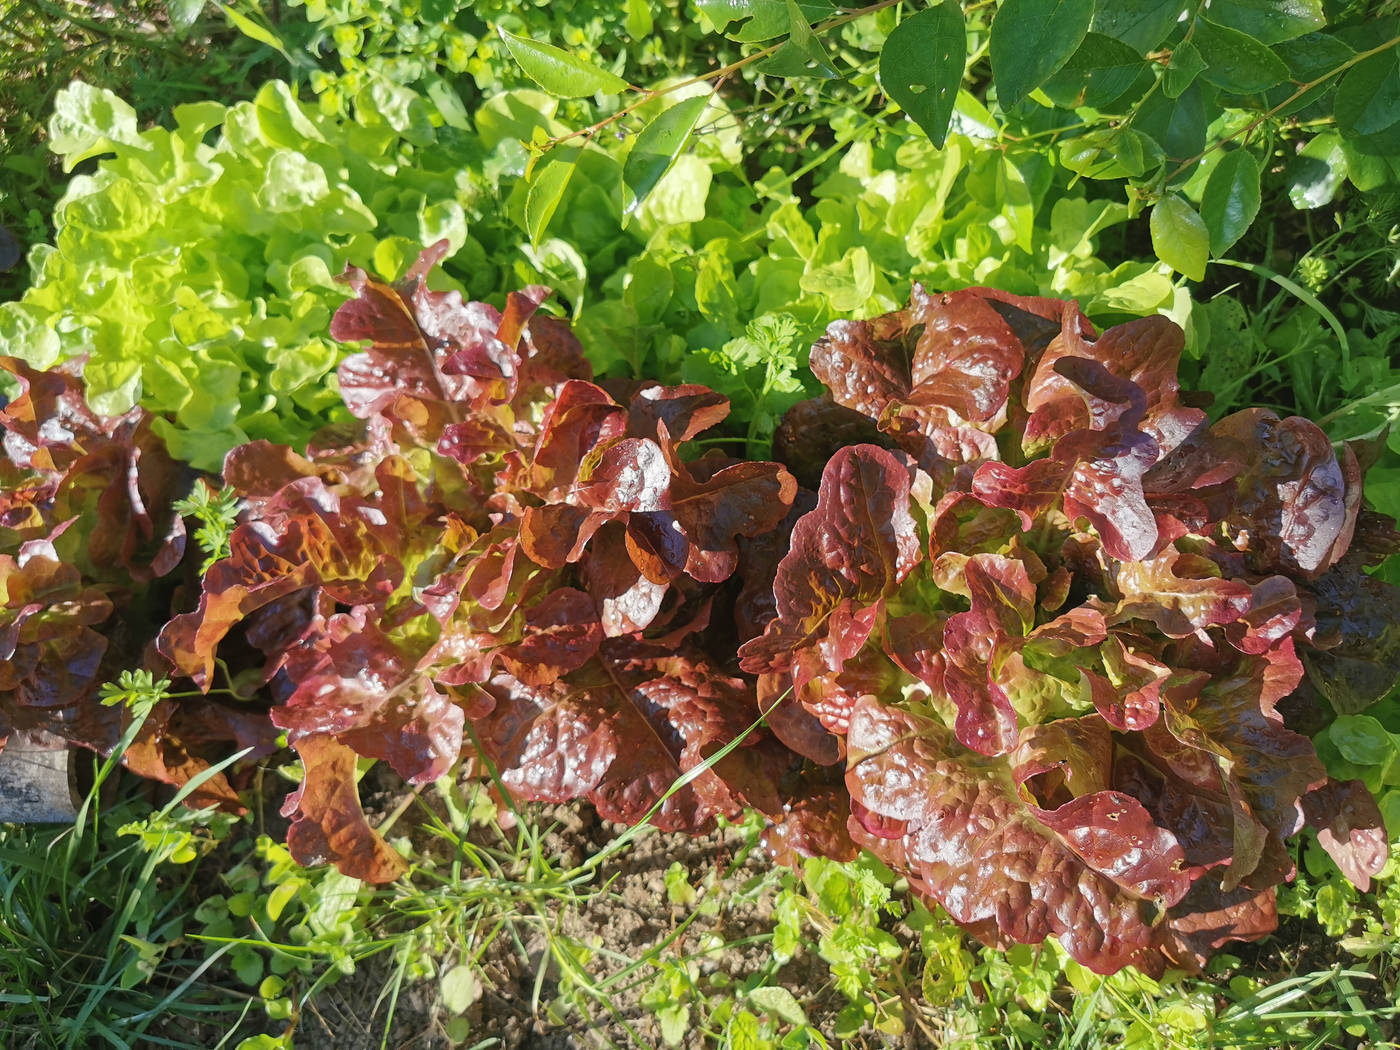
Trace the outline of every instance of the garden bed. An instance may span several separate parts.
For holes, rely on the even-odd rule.
[[[469,1046],[1277,1045],[1384,1041],[1392,1031],[1400,796],[1400,532],[1400,116],[1392,112],[1400,22],[1384,5],[1307,0],[1265,19],[1251,3],[1101,2],[618,5],[506,10],[490,2],[210,10],[189,3],[104,9],[13,1],[38,19],[19,50],[80,75],[55,89],[46,128],[3,124],[0,222],[30,250],[1,311],[0,738],[34,732],[77,748],[80,798],[71,830],[0,826],[0,1021],[23,1045]]]

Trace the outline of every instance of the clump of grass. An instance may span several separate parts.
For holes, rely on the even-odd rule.
[[[196,1047],[178,1034],[192,1022],[228,1024],[238,1014],[241,997],[212,982],[208,973],[219,957],[189,951],[183,939],[194,903],[189,892],[199,858],[212,846],[220,818],[210,811],[191,812],[178,806],[186,791],[155,813],[141,796],[130,789],[104,808],[104,786],[115,771],[115,760],[97,761],[93,785],[71,828],[0,825],[0,1032],[6,1033],[8,1050],[144,1046]]]

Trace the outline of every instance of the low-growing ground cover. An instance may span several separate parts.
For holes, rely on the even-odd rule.
[[[1394,143],[1395,16],[1382,5],[1131,4],[714,5],[664,8],[321,5],[226,15],[277,77],[161,115],[81,80],[57,92],[47,140],[74,176],[54,209],[54,242],[31,251],[27,291],[0,311],[12,391],[4,422],[5,729],[43,728],[169,787],[152,803],[135,784],[99,794],[74,831],[4,830],[0,1016],[28,1045],[834,1045],[1380,1045],[1393,1036],[1395,883],[1383,821],[1395,828],[1395,540],[1381,514],[1400,512]]]

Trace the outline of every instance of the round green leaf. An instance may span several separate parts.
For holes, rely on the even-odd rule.
[[[591,96],[598,93],[617,94],[629,88],[627,82],[614,74],[591,65],[558,47],[514,35],[502,29],[498,32],[511,54],[524,73],[550,94],[560,98],[573,98]]]
[[[992,24],[989,44],[993,75],[1001,103],[1008,106],[1018,102],[1066,64],[1085,38],[1094,15],[1095,0],[1006,0],[999,8]]]
[[[1217,257],[1229,250],[1251,225],[1260,208],[1260,173],[1254,157],[1244,150],[1236,150],[1226,154],[1212,171],[1202,196],[1200,214],[1210,235],[1211,252]]]
[[[1345,715],[1338,718],[1328,730],[1333,743],[1345,759],[1358,765],[1369,766],[1383,765],[1396,754],[1395,741],[1376,718],[1366,715]]]
[[[966,60],[966,38],[961,6],[954,0],[945,1],[902,20],[885,41],[879,59],[879,80],[886,93],[922,128],[937,149],[945,144]]]
[[[1164,263],[1193,280],[1203,280],[1210,247],[1210,238],[1205,224],[1193,208],[1181,197],[1169,196],[1163,198],[1153,207],[1150,220],[1151,239],[1155,254]]]
[[[481,984],[472,967],[465,965],[457,965],[443,975],[440,986],[442,1003],[449,1012],[458,1015],[464,1014],[481,995]]]
[[[797,999],[788,989],[778,986],[762,986],[749,993],[749,1001],[759,1008],[785,1022],[795,1025],[807,1024],[807,1018]]]
[[[623,180],[635,197],[627,210],[628,215],[636,210],[669,169],[687,142],[709,101],[709,95],[698,95],[685,99],[661,112],[640,131],[624,165]]]
[[[1206,65],[1200,74],[1203,79],[1233,93],[1246,94],[1264,91],[1289,78],[1288,66],[1268,47],[1244,33],[1214,23],[1204,18],[1197,18],[1193,42]]]
[[[1286,174],[1290,201],[1298,210],[1308,210],[1326,206],[1331,203],[1348,173],[1349,165],[1342,139],[1334,133],[1323,133],[1311,139],[1289,165]]]

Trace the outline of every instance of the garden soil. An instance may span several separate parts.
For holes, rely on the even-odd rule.
[[[436,979],[404,984],[391,1011],[389,994],[397,969],[391,952],[375,955],[319,993],[294,1029],[296,1050],[601,1050],[605,1048],[660,1048],[666,1045],[654,1015],[639,1002],[656,972],[648,966],[604,1001],[581,996],[582,1006],[560,1011],[560,973],[548,953],[544,936],[521,925],[519,945],[506,933],[496,937],[482,959],[482,994],[464,1015],[470,1027],[465,1040],[452,1041],[447,1030],[452,1017],[442,1006]],[[595,949],[587,971],[600,982],[672,937],[694,909],[701,912],[659,955],[665,960],[695,953],[700,942],[717,937],[725,947],[706,953],[698,965],[701,978],[721,972],[737,984],[769,964],[775,879],[764,879],[774,867],[760,846],[748,848],[742,830],[731,827],[702,836],[649,833],[600,866],[593,884],[606,888],[579,905],[558,905],[548,914],[554,933]],[[564,870],[601,851],[625,829],[600,820],[590,805],[581,803],[567,806],[533,806],[527,811],[536,827],[549,830],[542,838],[542,852]],[[776,980],[799,997],[813,1025],[828,1031],[844,1001],[832,984],[829,968],[812,953],[801,953],[780,970]],[[399,808],[406,794],[402,783],[380,763],[361,782],[361,794],[372,825]],[[687,869],[691,886],[710,885],[699,900],[715,902],[709,908],[671,904],[664,876],[675,861]],[[492,827],[472,830],[479,845],[501,847],[500,831]],[[415,834],[415,849],[420,855],[436,848],[429,835]],[[683,1047],[713,1046],[695,1031],[682,1042]],[[394,827],[397,834],[412,820],[412,805]],[[283,1023],[266,1022],[268,1035],[286,1031]],[[890,1046],[886,1036],[871,1046]],[[432,805],[427,792],[418,801]]]
[[[451,1040],[437,980],[407,982],[390,1008],[396,966],[389,952],[374,956],[321,992],[294,1029],[296,1050],[656,1050],[667,1046],[654,1015],[640,1003],[656,971],[647,965],[603,1000],[576,995],[574,1008],[561,1007],[561,982],[542,935],[520,925],[520,942],[498,935],[481,959],[485,978],[480,997],[464,1015],[469,1027],[465,1039]],[[772,863],[760,847],[749,848],[742,830],[731,827],[702,836],[650,833],[600,866],[594,882],[605,889],[580,905],[557,905],[548,914],[553,933],[594,949],[587,971],[600,983],[671,938],[693,910],[701,913],[657,955],[666,960],[696,953],[700,944],[716,936],[725,947],[700,957],[699,977],[723,973],[736,985],[771,962],[772,905],[776,889]],[[1258,945],[1234,945],[1233,950],[1246,972],[1305,973],[1337,963],[1356,965],[1315,924],[1286,916],[1279,931]],[[564,870],[599,852],[625,829],[599,819],[589,804],[566,806],[532,806],[528,811],[536,827],[550,830],[542,837],[542,851]],[[834,987],[828,965],[805,949],[777,972],[776,981],[797,996],[814,1028],[830,1033],[845,1000]],[[408,792],[381,763],[360,784],[366,812],[373,824],[399,809]],[[717,902],[719,907],[678,906],[669,901],[665,873],[676,861],[688,872],[691,886],[709,885],[701,900]],[[844,1050],[912,1050],[932,1044],[915,1028],[902,1038],[870,1033],[840,1042]],[[902,922],[889,927],[908,953],[905,965],[910,974],[923,972],[917,936]],[[500,831],[493,827],[473,829],[477,845],[501,847]],[[696,1030],[683,1039],[681,1050],[708,1050],[716,1044]],[[415,849],[422,855],[434,849],[434,839],[416,834]],[[267,1022],[268,1035],[285,1031],[285,1024]],[[411,806],[395,828],[401,830],[414,811]],[[212,1033],[207,1045],[214,1046],[224,1033]]]

